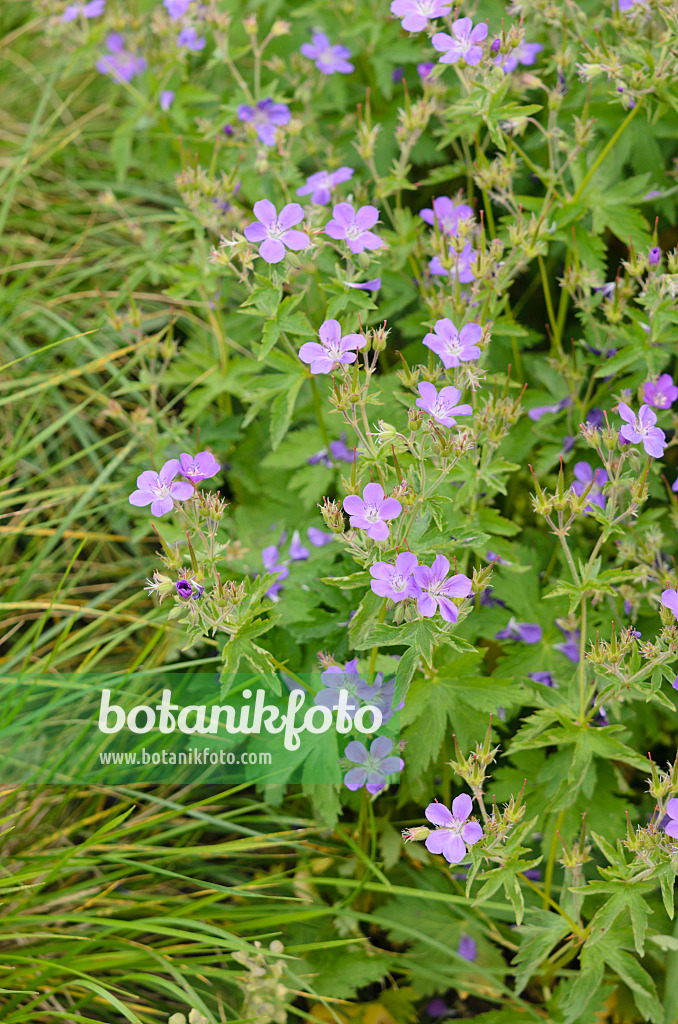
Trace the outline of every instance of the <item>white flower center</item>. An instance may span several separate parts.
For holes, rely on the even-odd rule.
[[[365,508],[364,517],[371,522],[375,522],[379,520],[379,511],[378,506],[371,504],[373,505],[366,505]]]

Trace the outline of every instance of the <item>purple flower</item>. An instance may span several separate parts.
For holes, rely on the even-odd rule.
[[[300,204],[292,203],[285,205],[278,214],[275,206],[267,198],[254,203],[253,212],[258,219],[244,229],[244,234],[249,242],[260,242],[259,255],[269,264],[279,263],[285,256],[285,247],[295,251],[302,251],[310,246],[310,238],[304,231],[292,230],[304,219],[304,211]]]
[[[486,23],[480,23],[474,27],[471,18],[465,17],[456,20],[452,26],[452,36],[445,33],[436,33],[431,40],[433,47],[444,55],[438,61],[442,63],[455,63],[462,57],[468,65],[478,65],[482,58],[482,48],[480,44],[487,37],[488,28]]]
[[[537,54],[544,49],[543,45],[538,43],[528,43],[523,41],[509,53],[504,55],[499,54],[495,59],[495,63],[507,74],[516,70],[519,64],[526,66],[532,66],[536,60]]]
[[[307,531],[307,535],[310,542],[314,547],[321,547],[325,546],[334,540],[334,535],[315,527],[309,527]]]
[[[565,642],[554,645],[554,649],[560,652],[571,661],[574,663],[578,663],[580,659],[580,643],[581,633],[579,629],[569,630],[559,625],[559,629],[563,632],[565,638]]]
[[[183,600],[188,600],[194,597],[200,598],[204,590],[204,586],[194,581],[183,579],[176,582],[176,591],[179,597]]]
[[[668,589],[661,594],[661,604],[672,612],[675,618],[678,620],[678,591],[673,589]]]
[[[619,415],[625,422],[620,429],[620,438],[624,441],[632,443],[642,443],[645,451],[650,457],[661,458],[667,443],[665,435],[661,428],[656,427],[657,417],[653,410],[647,405],[642,405],[637,416],[626,403],[622,402],[618,406]]]
[[[594,471],[589,463],[582,461],[574,465],[574,475],[576,479],[571,488],[577,496],[582,496],[589,486],[588,502],[583,514],[589,514],[593,509],[594,504],[604,510],[606,505],[606,499],[603,493],[603,486],[608,483],[608,474],[604,469],[598,468]]]
[[[62,23],[67,23],[73,21],[80,15],[88,19],[103,15],[106,4],[106,0],[91,0],[91,2],[80,2],[72,4],[66,7],[60,19]]]
[[[491,592],[493,588],[489,587],[480,593],[480,602],[482,606],[490,608],[499,607],[506,607],[506,603],[502,600],[493,596]]]
[[[297,196],[311,195],[311,201],[318,205],[328,205],[331,200],[331,191],[339,184],[350,180],[355,171],[349,167],[341,167],[334,171],[321,171],[310,175],[307,179],[306,184],[297,189]]]
[[[373,482],[365,486],[362,498],[354,494],[348,495],[343,501],[343,507],[350,517],[350,527],[366,530],[368,536],[374,540],[381,541],[387,539],[389,535],[389,528],[386,522],[398,517],[402,511],[402,505],[398,500],[392,497],[386,497],[381,485]]]
[[[423,381],[418,386],[418,390],[421,397],[416,400],[416,406],[428,413],[438,422],[444,426],[449,427],[456,425],[456,416],[472,414],[473,410],[469,404],[456,405],[461,395],[460,390],[453,386],[443,387],[439,394],[432,383]]]
[[[159,473],[149,470],[142,472],[137,479],[137,489],[129,497],[129,503],[136,507],[144,507],[150,504],[152,514],[158,518],[173,509],[175,501],[185,501],[194,494],[194,488],[189,482],[181,481],[173,482],[180,470],[180,459],[170,459],[164,464]]]
[[[458,233],[458,220],[463,219],[469,219],[473,217],[473,210],[466,204],[456,204],[447,197],[436,197],[432,203],[432,208],[426,208],[420,211],[420,215],[425,222],[432,226],[438,225],[442,232],[456,237]]]
[[[427,27],[428,20],[446,16],[450,13],[450,4],[440,0],[392,0],[390,8],[391,13],[402,20],[402,29],[414,33],[420,32]]]
[[[460,939],[457,951],[457,955],[469,961],[474,962],[477,956],[477,944],[473,938],[465,934],[463,934]]]
[[[387,783],[387,776],[403,770],[404,762],[399,756],[391,755],[393,740],[382,736],[373,740],[368,751],[363,743],[355,740],[350,742],[343,753],[348,761],[358,765],[349,770],[344,778],[344,784],[352,791],[365,787],[370,794],[375,795],[382,791]]]
[[[317,693],[314,698],[314,704],[332,710],[339,701],[340,690],[346,690],[348,698],[346,713],[351,719],[361,705],[361,698],[360,694],[368,684],[361,678],[359,673],[357,659],[347,662],[343,670],[340,666],[332,665],[321,674],[321,681],[324,688]]]
[[[109,75],[118,82],[129,82],[138,74],[142,73],[147,68],[147,62],[145,58],[126,50],[123,36],[118,33],[112,33],[105,39],[109,52],[103,55],[96,63],[96,68],[100,73]]]
[[[643,391],[643,401],[647,404],[656,408],[663,409],[669,408],[678,397],[678,389],[675,385],[672,378],[669,374],[663,374],[658,377],[656,382],[649,381],[644,384]]]
[[[410,552],[403,552],[397,555],[394,565],[384,561],[377,561],[369,570],[372,577],[371,586],[372,591],[379,596],[389,598],[397,603],[409,597],[417,597],[421,594],[413,574],[418,567],[417,556]]]
[[[378,291],[381,286],[381,279],[379,277],[363,283],[351,282],[346,282],[348,288],[363,290],[373,292]]]
[[[206,39],[203,37],[198,37],[195,27],[191,26],[187,26],[180,31],[177,37],[177,46],[184,47],[194,52],[199,52],[206,46]]]
[[[444,555],[437,555],[430,568],[424,564],[414,568],[414,578],[422,592],[418,599],[417,605],[419,613],[425,617],[432,617],[439,607],[442,619],[455,624],[458,619],[458,609],[450,598],[463,598],[470,595],[472,588],[472,581],[462,573],[448,577],[450,566],[449,560]]]
[[[434,257],[429,263],[429,270],[431,274],[439,276],[448,276],[454,280],[458,279],[461,284],[469,283],[475,280],[475,276],[471,268],[471,264],[476,256],[476,252],[472,247],[471,243],[467,241],[461,253],[456,252],[454,248],[450,247],[449,254],[454,263],[448,270],[443,266],[439,257]]]
[[[557,413],[568,407],[572,404],[571,396],[567,396],[555,404],[536,407],[528,411],[528,418],[534,422],[538,422],[545,414]]]
[[[323,462],[328,468],[332,468],[332,459],[337,462],[342,461],[352,464],[355,458],[359,458],[361,453],[358,449],[350,450],[346,444],[346,433],[342,432],[340,439],[335,441],[331,441],[329,445],[329,454],[325,448],[307,459],[307,464],[313,465]]]
[[[171,20],[177,20],[185,15],[189,8],[192,0],[163,0],[163,3]]]
[[[599,709],[596,711],[591,720],[590,725],[594,727],[606,727],[610,725],[610,721],[605,708],[601,705]],[[593,705],[594,701],[591,702]]]
[[[656,266],[660,263],[661,259],[661,249],[658,247],[654,247],[650,249],[648,256],[648,261],[650,266]]]
[[[273,574],[278,573],[277,579],[266,592],[266,596],[275,601],[279,600],[279,594],[282,588],[282,581],[289,576],[289,569],[284,565],[279,562],[280,554],[278,547],[275,545],[270,545],[263,549],[262,554],[262,562],[266,573]]]
[[[457,367],[462,362],[472,361],[480,358],[481,352],[478,343],[482,336],[482,328],[476,323],[466,323],[459,332],[450,319],[444,318],[437,321],[434,326],[434,333],[429,333],[423,338],[423,343],[439,356],[446,369]]]
[[[678,799],[675,798],[668,801],[666,809],[667,814],[670,820],[664,825],[664,830],[670,837],[675,839],[678,838]]]
[[[495,635],[495,639],[517,639],[528,644],[533,644],[537,643],[541,640],[543,633],[542,627],[535,623],[518,622],[512,617],[506,627]]]
[[[395,690],[395,677],[385,681],[384,673],[380,672],[376,676],[374,683],[370,685],[363,681],[358,690],[359,697],[367,704],[378,708],[382,715],[382,724],[386,724],[393,716],[395,710],[401,710],[404,706],[404,702],[400,703],[396,709],[393,708],[393,701]]]
[[[549,688],[558,688],[552,673],[548,671],[539,671],[537,672],[528,673],[529,678],[536,682],[540,683]]]
[[[171,90],[164,90],[160,93],[159,102],[161,110],[166,111],[170,108],[175,98],[175,92]]]
[[[276,103],[269,98],[259,102],[255,107],[244,105],[239,106],[237,114],[240,121],[252,124],[259,139],[264,145],[273,146],[275,141],[275,132],[276,126],[285,125],[289,123],[291,117],[289,107],[282,103]]]
[[[371,250],[379,249],[383,244],[383,240],[369,229],[375,225],[379,218],[379,212],[376,207],[369,205],[360,207],[356,212],[350,203],[344,202],[333,206],[333,216],[325,227],[325,233],[335,240],[345,240],[353,255],[361,253],[366,249]]]
[[[435,64],[431,62],[424,62],[416,65],[416,69],[419,76],[421,80],[425,80],[430,77],[433,70],[435,66]]]
[[[221,467],[216,461],[212,453],[207,451],[204,451],[192,456],[186,453],[181,454],[180,458],[181,474],[197,484],[214,476],[220,471]]]
[[[292,561],[303,561],[308,559],[310,554],[310,550],[302,544],[299,531],[295,529],[290,544],[289,551],[289,555]]]
[[[453,1013],[452,1009],[440,998],[437,998],[430,1001],[426,1008],[428,1015],[432,1017],[444,1017]]]
[[[351,55],[351,51],[339,44],[330,44],[329,38],[323,33],[317,32],[312,37],[312,43],[303,43],[300,49],[302,54],[315,62],[317,69],[328,76],[335,73],[349,74],[354,70],[354,65],[347,60]]]
[[[476,822],[467,822],[472,809],[472,798],[466,794],[462,794],[454,799],[451,811],[442,804],[435,802],[428,805],[425,812],[426,819],[436,826],[436,830],[431,832],[426,839],[425,846],[432,854],[443,854],[447,861],[455,864],[461,862],[466,854],[466,846],[472,846],[482,838],[482,827]]]
[[[603,411],[598,408],[593,408],[587,413],[585,422],[591,427],[596,428],[601,426],[604,418]]]
[[[323,322],[318,331],[320,342],[309,342],[302,345],[299,351],[299,358],[304,362],[310,364],[311,374],[330,374],[337,363],[350,364],[357,360],[356,350],[364,346],[367,340],[363,335],[355,333],[342,336],[340,323],[336,320],[332,319]]]

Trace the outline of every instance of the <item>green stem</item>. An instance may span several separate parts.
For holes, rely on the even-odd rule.
[[[546,866],[544,880],[544,890],[543,905],[544,909],[548,909],[554,871],[555,859],[557,848],[558,834],[562,827],[565,816],[565,810],[561,810],[557,818],[555,823]]]
[[[580,197],[591,179],[616,143],[642,107],[643,101],[642,96],[636,105],[629,113],[617,130],[609,140],[584,177],[580,185],[570,201],[572,203],[576,202]]]

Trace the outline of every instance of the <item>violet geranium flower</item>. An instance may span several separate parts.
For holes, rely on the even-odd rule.
[[[325,233],[335,240],[345,240],[349,248],[353,254],[362,253],[365,249],[374,250],[381,248],[384,240],[370,230],[377,222],[379,218],[379,212],[376,207],[369,205],[361,206],[356,212],[350,203],[342,202],[333,207],[333,215],[325,228]]]
[[[392,754],[393,740],[383,736],[373,740],[368,751],[363,743],[355,740],[350,742],[345,749],[344,754],[348,761],[357,765],[348,771],[344,778],[344,783],[348,789],[354,791],[364,786],[370,794],[376,795],[386,787],[388,776],[401,771],[405,766],[402,758]]]
[[[421,564],[414,569],[414,578],[422,592],[418,599],[417,606],[419,613],[425,617],[432,617],[438,607],[444,620],[455,624],[458,620],[458,608],[451,599],[468,597],[472,589],[472,581],[462,573],[448,577],[450,566],[449,560],[444,555],[437,555],[430,567]]]
[[[562,643],[554,645],[554,649],[557,650],[574,663],[579,663],[580,657],[580,647],[581,631],[577,629],[569,630],[559,625],[559,629],[564,633],[565,641]]]
[[[457,955],[471,962],[475,962],[477,955],[477,945],[475,941],[472,937],[462,933],[457,949]]]
[[[572,491],[581,497],[589,486],[588,502],[583,514],[589,514],[593,509],[594,504],[605,510],[606,499],[603,493],[603,486],[608,483],[608,473],[603,469],[599,468],[594,471],[589,463],[582,461],[574,465],[575,481],[572,485]]]
[[[426,819],[437,827],[429,834],[425,841],[426,848],[433,854],[442,854],[449,863],[460,863],[466,855],[466,847],[474,845],[483,837],[482,828],[478,823],[467,821],[472,809],[472,798],[467,794],[462,794],[454,799],[451,810],[436,801],[429,804],[425,811]]]
[[[357,360],[356,350],[362,348],[366,343],[366,339],[362,334],[354,333],[342,336],[340,323],[334,319],[330,319],[323,322],[318,331],[320,342],[308,342],[302,345],[299,351],[299,358],[304,362],[310,364],[311,374],[330,374],[337,363],[350,364]]]
[[[192,0],[163,0],[163,3],[171,20],[177,20],[185,15],[189,8]]]
[[[567,396],[553,405],[538,406],[528,410],[528,418],[534,422],[538,421],[545,415],[560,412],[572,404],[571,396]]]
[[[356,282],[346,282],[347,287],[354,289],[362,290],[372,292],[378,291],[381,286],[381,278],[379,277],[362,283]]]
[[[666,589],[661,596],[661,602],[662,606],[668,609],[673,613],[674,617],[678,620],[678,591],[674,589]]]
[[[175,98],[175,92],[172,90],[164,90],[160,93],[159,102],[159,106],[162,111],[168,111],[170,108]]]
[[[440,276],[447,276],[463,284],[470,283],[476,279],[471,265],[477,254],[468,240],[460,254],[451,246],[449,250],[449,256],[453,262],[450,268],[446,269],[438,256],[433,257],[428,266],[430,274]]]
[[[276,580],[267,591],[266,594],[272,601],[279,601],[279,594],[282,588],[282,581],[286,579],[289,575],[289,569],[279,561],[280,557],[280,553],[277,545],[270,545],[263,549],[262,554],[262,563],[267,574],[278,574]]]
[[[482,328],[477,323],[466,323],[459,332],[450,319],[444,318],[437,321],[434,326],[434,332],[426,335],[423,340],[423,344],[430,348],[441,360],[446,369],[457,367],[463,362],[473,361],[480,358],[481,352],[478,343],[482,336]]]
[[[177,46],[188,49],[193,52],[199,52],[206,46],[206,39],[203,37],[198,37],[195,27],[191,26],[187,26],[178,33],[177,40]]]
[[[377,561],[369,570],[372,577],[371,588],[376,595],[389,598],[397,603],[409,597],[418,597],[421,591],[414,577],[415,571],[418,567],[417,556],[410,552],[402,552],[396,556],[395,565],[384,561]]]
[[[306,184],[297,189],[297,196],[311,195],[311,201],[317,205],[328,205],[331,200],[331,192],[339,184],[350,180],[355,172],[352,168],[344,166],[334,171],[318,171],[307,178]]]
[[[511,73],[517,69],[519,65],[528,66],[534,65],[537,56],[544,48],[542,44],[536,43],[530,43],[523,41],[516,47],[506,54],[498,54],[495,58],[495,63],[507,74]]]
[[[548,671],[538,671],[534,672],[528,673],[528,677],[534,681],[540,683],[549,688],[558,688],[552,673]]]
[[[144,507],[150,504],[152,515],[160,517],[173,509],[175,501],[185,501],[195,493],[192,484],[186,481],[174,481],[180,470],[180,459],[170,459],[164,464],[159,473],[149,470],[142,472],[137,479],[137,489],[129,497],[129,503],[136,507]]]
[[[673,798],[667,802],[666,811],[670,819],[664,826],[664,830],[671,838],[678,839],[678,799]]]
[[[641,443],[647,455],[656,458],[662,457],[667,441],[664,433],[660,428],[656,427],[657,417],[653,410],[647,405],[641,405],[637,416],[626,403],[622,402],[618,406],[619,415],[625,422],[620,429],[620,438],[622,442]]]
[[[295,251],[302,251],[310,246],[310,238],[305,232],[293,229],[304,219],[304,211],[300,204],[292,203],[285,205],[278,214],[275,205],[266,198],[254,204],[253,211],[258,220],[244,228],[244,234],[249,242],[260,242],[259,255],[269,264],[279,263],[285,256],[285,247]]]
[[[495,639],[516,639],[528,644],[533,644],[537,643],[541,640],[543,633],[541,626],[535,623],[518,622],[512,617],[504,629],[495,634]]]
[[[302,544],[299,530],[295,530],[290,541],[289,556],[292,561],[304,561],[308,559],[310,554],[309,549]]]
[[[307,535],[310,542],[314,547],[321,548],[334,541],[335,537],[334,534],[322,530],[316,527],[309,527],[307,531]]]
[[[320,32],[316,32],[312,37],[312,42],[302,44],[300,50],[303,55],[314,61],[317,69],[327,76],[336,73],[348,74],[354,70],[354,65],[347,60],[351,55],[351,51],[341,44],[330,44],[328,36]]]
[[[71,4],[66,7],[60,19],[62,23],[67,23],[73,21],[81,15],[88,19],[103,15],[106,4],[106,0],[90,0],[90,2],[80,2]]]
[[[343,508],[349,514],[351,527],[365,530],[370,538],[379,541],[386,540],[389,535],[388,521],[397,518],[402,511],[402,505],[398,500],[392,497],[386,497],[382,486],[378,483],[373,482],[365,485],[362,498],[358,495],[352,494],[347,496],[343,501]]]
[[[467,404],[457,405],[461,394],[460,390],[453,386],[443,387],[439,394],[432,383],[424,381],[418,385],[418,390],[421,397],[416,400],[416,406],[428,413],[438,422],[444,426],[451,427],[456,425],[456,416],[472,414],[473,410],[471,405]]]
[[[486,23],[479,23],[474,27],[471,18],[465,17],[455,20],[452,26],[452,35],[445,33],[436,33],[431,40],[433,47],[444,55],[439,59],[439,63],[455,63],[463,58],[468,65],[476,65],[480,63],[483,53],[481,44],[487,36],[488,28]]]
[[[437,225],[442,232],[456,237],[458,232],[458,220],[463,219],[469,219],[473,217],[473,211],[468,204],[455,204],[450,198],[442,196],[434,198],[431,208],[425,208],[420,211],[421,218],[431,226]]]
[[[361,705],[362,694],[367,686],[366,681],[360,677],[357,659],[352,659],[346,663],[344,669],[337,665],[332,665],[321,674],[321,681],[324,687],[314,696],[314,705],[326,707],[331,710],[338,704],[341,690],[345,690],[348,697],[346,713],[351,720]]]
[[[182,453],[180,457],[181,474],[196,484],[197,484],[216,475],[220,471],[221,467],[216,461],[212,453],[207,451],[204,451],[192,456],[187,453]]]
[[[402,19],[401,24],[405,31],[416,33],[423,31],[427,26],[428,20],[446,16],[450,13],[451,5],[441,0],[392,0],[389,11],[397,17]]]
[[[96,63],[96,69],[103,74],[110,75],[116,82],[129,82],[137,75],[146,70],[147,62],[144,57],[133,53],[125,48],[124,37],[118,33],[111,33],[106,37],[106,42],[109,52],[103,55]]]
[[[273,99],[268,98],[257,103],[256,107],[248,105],[240,105],[237,114],[239,121],[252,124],[259,139],[265,146],[273,146],[275,142],[275,135],[276,127],[288,124],[291,117],[289,107],[283,103],[275,103]]]
[[[204,591],[204,586],[194,580],[183,579],[176,582],[176,591],[178,596],[183,600],[188,600],[192,598],[197,598],[201,597]]]
[[[668,374],[663,374],[658,377],[656,382],[649,381],[644,384],[643,393],[643,401],[647,404],[663,410],[671,407],[678,397],[678,388],[674,383],[672,377]]]

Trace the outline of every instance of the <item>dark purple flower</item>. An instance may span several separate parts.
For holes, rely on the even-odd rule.
[[[539,671],[537,672],[528,673],[529,678],[550,688],[558,688],[552,673],[548,671]]]
[[[662,409],[666,409],[671,407],[678,397],[678,389],[675,385],[672,378],[669,374],[663,374],[658,377],[656,382],[649,381],[644,384],[643,391],[643,399],[645,403],[656,408]]]
[[[600,708],[596,711],[591,720],[590,725],[594,727],[606,727],[610,725],[609,717],[604,706],[600,706]]]
[[[438,225],[440,231],[456,237],[458,233],[458,223],[460,219],[471,219],[473,215],[472,208],[466,204],[456,204],[450,199],[444,196],[435,198],[432,203],[432,208],[425,208],[420,211],[420,215],[425,222],[432,226]]]
[[[169,110],[175,98],[175,92],[171,90],[164,90],[160,93],[159,102],[161,110],[165,111]]]
[[[325,233],[335,240],[345,240],[349,248],[353,254],[362,253],[365,249],[374,250],[381,248],[384,240],[370,230],[379,220],[379,212],[376,207],[369,205],[361,207],[356,211],[350,203],[342,202],[333,207],[333,216],[325,227]]]
[[[262,554],[262,563],[267,574],[278,574],[277,579],[266,592],[266,596],[275,601],[279,600],[279,594],[282,588],[282,581],[289,576],[289,569],[284,565],[279,562],[280,554],[278,547],[275,545],[270,545],[263,549]]]
[[[495,639],[517,639],[528,644],[533,644],[537,643],[541,640],[543,633],[542,627],[535,623],[518,622],[512,617],[506,627],[495,635]]]
[[[460,254],[451,246],[449,250],[449,257],[453,262],[450,268],[446,269],[437,255],[428,264],[430,274],[440,276],[447,276],[454,280],[458,279],[461,284],[470,283],[476,279],[470,264],[475,260],[477,254],[468,240]]]
[[[197,484],[216,475],[220,472],[221,466],[216,461],[212,453],[207,451],[202,451],[193,456],[183,452],[180,457],[181,474]]]
[[[303,561],[308,559],[310,554],[310,550],[302,544],[299,531],[295,529],[290,543],[289,552],[290,559],[293,561]]]
[[[346,282],[347,287],[355,289],[373,292],[378,291],[381,286],[381,278],[379,277],[363,283],[353,282]]]
[[[425,62],[417,64],[416,69],[419,76],[422,81],[429,78],[435,66],[435,64],[431,62]]]
[[[654,247],[650,249],[648,256],[648,261],[650,266],[656,266],[660,263],[661,259],[661,249],[658,247]]]
[[[465,324],[459,332],[450,319],[444,318],[437,321],[434,326],[434,333],[428,333],[423,340],[423,344],[428,347],[439,356],[446,369],[457,367],[463,362],[473,361],[480,358],[481,352],[478,343],[482,336],[482,329],[479,324],[471,322]]]
[[[402,67],[395,67],[392,72],[392,82],[397,83],[403,80],[405,76],[405,69]]]
[[[528,869],[523,872],[525,877],[533,881],[540,881],[542,877],[542,871],[538,868],[534,868],[532,869]]]
[[[188,600],[194,597],[198,598],[201,597],[205,587],[193,580],[183,579],[176,582],[176,590],[179,597],[183,600]]]
[[[555,404],[536,407],[528,411],[528,418],[535,422],[541,419],[544,415],[552,413],[557,413],[568,407],[572,404],[571,396],[567,396]]]
[[[384,561],[377,561],[369,570],[372,577],[371,586],[372,591],[379,596],[389,598],[397,603],[409,597],[419,597],[420,591],[413,575],[417,565],[417,556],[410,552],[402,552],[396,556],[395,565]]]
[[[185,15],[189,8],[192,0],[163,0],[163,3],[171,20],[177,20]]]
[[[418,599],[417,605],[419,613],[425,617],[432,617],[438,607],[444,620],[455,624],[458,620],[458,608],[450,598],[462,599],[469,596],[472,590],[472,581],[462,573],[448,577],[450,566],[449,560],[444,555],[437,555],[430,568],[421,564],[414,569],[414,579],[422,592]]]
[[[457,955],[469,961],[474,962],[477,956],[477,945],[474,939],[466,934],[462,934],[457,949]]]
[[[255,243],[260,241],[259,255],[269,264],[279,263],[285,256],[285,247],[295,251],[302,251],[310,246],[310,238],[305,232],[293,229],[304,219],[304,211],[300,204],[292,203],[285,205],[278,214],[275,206],[267,198],[254,203],[253,211],[258,220],[244,228],[244,234],[248,241]]]
[[[436,33],[431,40],[433,47],[444,55],[438,61],[442,63],[455,63],[463,58],[468,65],[478,65],[482,58],[482,48],[481,44],[487,36],[488,28],[486,23],[479,23],[474,27],[471,18],[465,17],[455,20],[452,26],[452,36],[445,33]]]
[[[349,74],[354,70],[354,65],[347,60],[351,55],[351,51],[344,46],[337,44],[331,45],[328,36],[323,33],[317,32],[312,37],[312,42],[303,44],[300,49],[302,54],[315,62],[317,69],[328,76],[335,73]]]
[[[106,0],[90,0],[90,2],[80,2],[71,4],[66,7],[60,19],[62,23],[67,23],[72,21],[81,15],[88,19],[103,15],[106,4]]]
[[[466,855],[466,846],[472,846],[482,838],[482,827],[476,822],[467,822],[472,809],[472,798],[466,794],[462,794],[454,799],[451,811],[441,803],[435,802],[429,804],[425,811],[426,819],[437,827],[426,837],[425,846],[432,854],[442,854],[449,863],[460,863]]]
[[[578,663],[580,659],[580,642],[581,634],[579,629],[569,630],[559,625],[559,629],[563,632],[565,638],[565,642],[554,645],[554,649],[560,652],[571,661],[574,663]]]
[[[302,345],[299,351],[299,358],[304,362],[310,365],[311,374],[330,374],[337,363],[348,364],[354,363],[357,358],[356,351],[364,346],[367,340],[362,334],[354,333],[342,336],[340,323],[332,318],[323,322],[318,331],[320,342],[308,342]]]
[[[429,1002],[426,1008],[428,1015],[432,1017],[444,1017],[453,1013],[452,1009],[440,998],[436,998]]]
[[[314,547],[323,547],[330,543],[334,540],[334,535],[315,527],[309,527],[307,531],[307,535],[310,542]]]
[[[391,754],[393,743],[392,739],[382,736],[373,740],[368,751],[363,743],[355,740],[349,743],[344,752],[345,759],[357,765],[348,771],[344,778],[344,784],[352,791],[365,787],[370,794],[376,795],[386,787],[388,776],[403,770],[405,764],[402,758]]]
[[[500,599],[493,596],[492,587],[489,587],[480,593],[480,604],[485,607],[491,608],[498,607],[506,607],[505,602]]]
[[[587,413],[585,422],[587,423],[589,427],[598,428],[602,424],[604,417],[603,411],[598,408],[593,408]]]
[[[499,54],[495,59],[495,63],[507,74],[516,70],[519,65],[530,66],[534,65],[537,55],[544,49],[543,44],[522,42],[516,48],[512,49],[510,53],[503,55]]]
[[[584,513],[589,514],[593,509],[593,504],[604,510],[606,505],[606,499],[603,493],[603,488],[608,482],[608,474],[604,469],[598,468],[594,471],[589,463],[582,461],[574,465],[575,481],[572,485],[572,489],[577,496],[582,496],[588,487],[592,487],[587,494],[588,501]]]
[[[460,390],[453,386],[443,387],[439,394],[432,383],[424,381],[418,385],[418,390],[421,397],[416,400],[416,406],[428,413],[438,422],[447,427],[456,426],[456,416],[470,415],[474,412],[470,404],[457,405],[461,394]]]
[[[240,121],[252,124],[259,139],[264,145],[273,146],[275,141],[275,133],[276,127],[288,124],[291,116],[289,108],[286,104],[276,103],[269,98],[259,102],[256,106],[242,105],[238,108],[237,115]]]
[[[96,67],[99,72],[110,76],[118,82],[129,82],[137,75],[142,73],[147,68],[147,62],[145,58],[126,50],[123,36],[118,33],[112,33],[105,39],[109,52],[103,55],[96,63]]]
[[[350,517],[350,527],[360,529],[364,529],[369,537],[378,541],[386,540],[389,535],[388,521],[396,519],[402,511],[402,505],[398,500],[392,497],[386,497],[382,486],[378,483],[373,482],[365,485],[362,498],[355,494],[348,495],[343,501],[343,507]]]
[[[173,482],[180,470],[180,459],[171,459],[164,464],[159,473],[150,470],[142,472],[137,479],[137,489],[129,497],[129,503],[136,507],[144,507],[150,504],[151,512],[154,516],[160,517],[173,509],[175,501],[184,501],[191,497],[195,491],[191,483],[179,481]]]
[[[637,416],[627,404],[621,401],[618,408],[619,415],[625,422],[620,429],[620,436],[623,442],[642,443],[646,454],[652,457],[658,458],[662,457],[667,443],[664,432],[656,426],[657,417],[653,410],[647,405],[641,405]]]
[[[450,4],[441,0],[392,0],[390,8],[391,13],[402,20],[402,28],[408,32],[417,33],[425,29],[429,20],[449,15],[451,8]]]
[[[311,201],[318,205],[327,205],[331,200],[331,192],[339,184],[350,180],[355,172],[352,168],[344,166],[334,171],[321,171],[310,175],[307,179],[306,184],[297,189],[297,196],[311,195]]]
[[[206,46],[206,39],[203,37],[198,37],[195,27],[191,26],[187,26],[180,31],[177,37],[177,46],[186,48],[194,52],[199,52]]]

